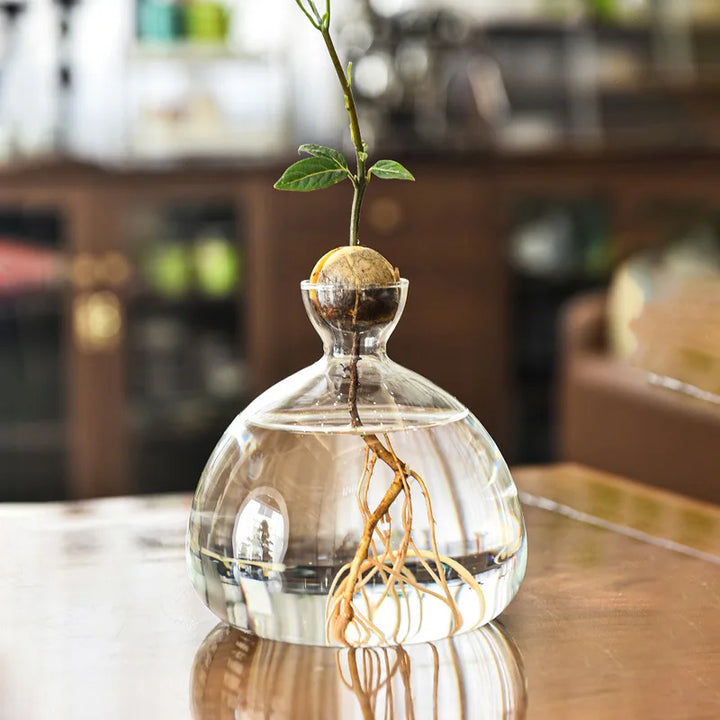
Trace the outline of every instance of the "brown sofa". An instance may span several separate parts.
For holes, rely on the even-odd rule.
[[[562,341],[559,395],[559,452],[562,459],[577,462],[626,476],[653,485],[720,504],[720,406],[651,384],[645,372],[611,356],[605,351],[605,294],[579,296],[567,305],[562,316]]]

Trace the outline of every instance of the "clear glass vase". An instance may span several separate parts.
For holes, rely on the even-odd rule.
[[[324,357],[260,394],[229,426],[211,456],[200,479],[189,520],[187,554],[191,578],[202,599],[215,614],[232,625],[265,638],[312,645],[386,645],[432,641],[481,626],[497,616],[515,596],[526,569],[526,541],[523,517],[513,479],[495,443],[477,419],[456,399],[421,376],[389,360],[385,345],[403,310],[409,282],[402,280],[391,285],[348,288],[302,282],[305,308],[324,345]]]

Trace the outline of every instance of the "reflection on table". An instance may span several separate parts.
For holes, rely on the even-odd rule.
[[[338,718],[368,720],[400,718],[441,720],[445,718],[524,718],[526,710],[526,682],[520,654],[512,638],[501,624],[493,622],[478,630],[438,642],[385,648],[332,648],[294,645],[261,639],[225,625],[218,625],[206,638],[196,653],[192,672],[191,691],[194,720],[233,720],[238,717],[255,718],[334,720]]]
[[[360,720],[371,718],[466,720],[503,718],[609,720],[644,718],[679,720],[720,719],[720,508],[648,488],[577,466],[522,468],[513,472],[522,496],[530,546],[528,574],[516,599],[496,622],[478,631],[430,645],[356,651],[285,645],[254,639],[218,624],[197,597],[187,577],[184,546],[190,502],[189,496],[128,498],[70,503],[0,504],[0,541],[5,549],[0,576],[0,719],[5,720],[211,720],[269,718]]]

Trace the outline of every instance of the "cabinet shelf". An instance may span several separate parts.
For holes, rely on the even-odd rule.
[[[63,302],[67,294],[66,288],[52,290],[25,290],[15,293],[0,294],[0,321],[10,318],[21,321],[25,319],[56,318],[64,312]]]
[[[136,401],[133,406],[131,425],[131,431],[139,436],[153,438],[186,436],[206,433],[208,425],[213,425],[220,421],[227,422],[247,405],[248,399],[244,392],[229,397],[217,398],[200,395],[179,397],[163,401]]]
[[[67,442],[67,425],[62,419],[51,419],[49,420],[25,421],[14,420],[10,421],[0,420],[0,453],[53,452],[62,452]]]
[[[647,36],[658,32],[659,25],[654,24],[651,18],[645,17],[629,18],[618,20],[600,20],[586,19],[568,20],[560,18],[535,18],[530,17],[523,19],[498,19],[482,23],[477,33],[538,35],[543,34],[564,34],[576,32],[591,32],[601,35],[605,34],[635,36],[640,35]],[[686,25],[678,24],[677,28],[682,31],[687,30],[690,34],[713,35],[720,35],[720,19],[704,21],[693,20]]]
[[[169,42],[165,43],[137,42],[131,46],[129,56],[132,61],[150,62],[167,61],[186,63],[205,63],[215,61],[233,61],[249,63],[259,63],[267,61],[268,57],[260,53],[253,53],[236,49],[224,44],[220,44],[192,42]]]
[[[241,301],[236,291],[231,295],[220,296],[216,297],[197,293],[190,293],[178,297],[162,295],[149,291],[131,291],[128,296],[131,312],[141,314],[150,313],[158,311],[177,312],[182,312],[190,310],[205,311],[210,312],[236,308]]]

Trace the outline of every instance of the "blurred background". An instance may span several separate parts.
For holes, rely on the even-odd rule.
[[[362,240],[383,252],[412,281],[408,308],[390,347],[392,357],[456,394],[480,418],[513,464],[575,460],[720,502],[720,2],[709,0],[333,0],[335,36],[342,56],[353,61],[353,82],[372,156],[398,158],[419,178],[415,184],[373,183],[364,210]],[[321,347],[302,310],[298,285],[321,254],[345,241],[350,204],[348,188],[339,187],[302,197],[275,192],[271,185],[304,141],[349,148],[342,99],[321,41],[291,0],[0,0],[0,500],[45,500],[125,493],[191,490],[223,429],[256,393],[317,357]]]

